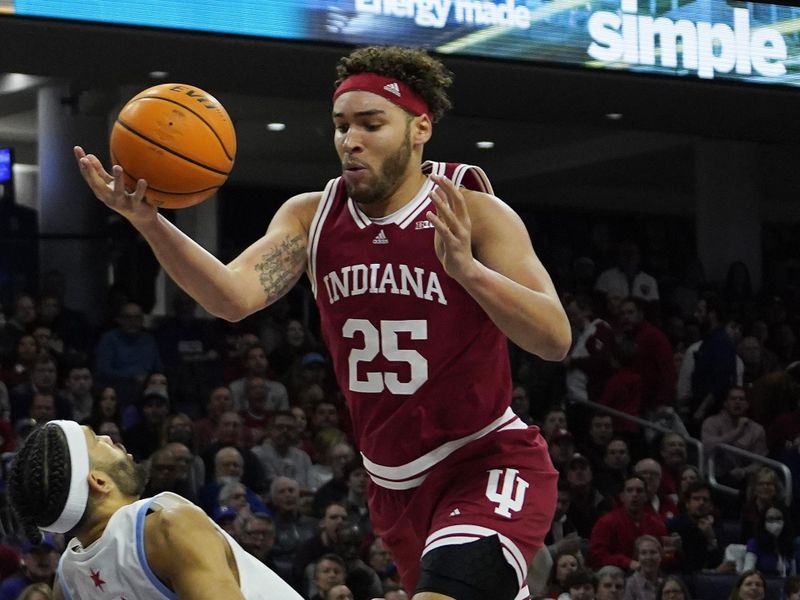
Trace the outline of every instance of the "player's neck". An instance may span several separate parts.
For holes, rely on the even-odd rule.
[[[359,207],[368,217],[373,219],[385,217],[394,213],[413,200],[427,179],[427,176],[423,174],[418,163],[412,163],[397,187],[386,199],[379,201],[366,204],[359,204]]]
[[[83,524],[73,532],[74,536],[79,540],[84,549],[101,537],[111,518],[117,510],[135,501],[137,499],[120,496],[106,498],[95,505],[88,508],[89,513]]]

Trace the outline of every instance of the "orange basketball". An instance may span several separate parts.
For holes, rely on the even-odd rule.
[[[126,186],[132,190],[138,179],[145,179],[148,184],[146,200],[157,207],[180,208],[194,205],[213,195],[226,180],[233,166],[236,150],[236,139],[234,127],[224,107],[213,96],[194,86],[173,83],[154,86],[143,91],[131,99],[121,110],[112,129],[110,141],[111,161],[124,169]]]

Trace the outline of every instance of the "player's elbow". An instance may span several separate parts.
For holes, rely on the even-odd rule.
[[[559,362],[565,359],[570,349],[572,342],[572,335],[568,320],[564,319],[563,322],[559,322],[554,325],[549,333],[546,347],[540,355],[543,359],[556,362]]]

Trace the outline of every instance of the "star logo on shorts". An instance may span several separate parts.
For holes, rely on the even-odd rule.
[[[101,588],[99,589],[104,592],[103,587],[106,583],[101,577],[99,570],[97,571],[90,570],[90,577],[96,588]]]

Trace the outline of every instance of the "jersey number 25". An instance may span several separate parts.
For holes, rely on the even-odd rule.
[[[353,339],[357,333],[362,333],[365,347],[352,349],[349,355],[349,387],[352,391],[364,393],[380,393],[387,389],[391,394],[404,395],[414,394],[428,378],[428,361],[415,350],[398,348],[398,332],[409,332],[411,340],[427,340],[427,320],[380,320],[379,329],[368,320],[351,318],[345,322],[342,333],[345,338]],[[394,362],[404,362],[410,365],[410,381],[400,381],[397,372],[366,371],[364,380],[358,378],[358,363],[372,361],[380,353],[388,360]]]

